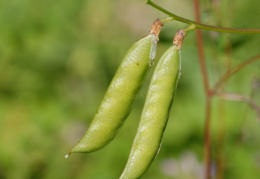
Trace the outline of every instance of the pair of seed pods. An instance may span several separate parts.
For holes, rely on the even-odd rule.
[[[131,47],[122,61],[114,77],[111,82],[103,99],[90,125],[82,139],[79,142],[70,152],[66,157],[72,153],[79,152],[93,152],[103,147],[107,144],[115,137],[129,115],[135,100],[141,88],[155,57],[158,38],[160,30],[163,24],[158,18],[154,23],[150,31],[149,35],[139,40]],[[146,98],[139,125],[126,166],[119,179],[133,179],[140,178],[149,167],[159,151],[163,134],[169,117],[169,112],[174,96],[176,90],[181,68],[180,55],[180,51],[183,39],[185,35],[184,31],[178,29],[173,42],[173,46],[168,49],[162,56],[157,65],[152,77]]]

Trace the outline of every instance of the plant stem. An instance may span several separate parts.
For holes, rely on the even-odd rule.
[[[192,24],[187,27],[188,28],[183,29],[183,31],[187,32],[188,31],[196,29],[196,26],[193,24]]]
[[[216,93],[219,88],[232,76],[237,72],[245,67],[245,66],[250,64],[255,61],[260,60],[260,54],[257,55],[239,64],[231,69],[225,73],[215,85],[213,88],[213,93]]]
[[[225,160],[224,154],[225,134],[225,123],[226,119],[225,110],[225,100],[221,99],[219,99],[218,102],[218,116],[216,140],[216,147],[215,151],[216,155],[216,173],[215,178],[218,179],[222,179],[224,178]]]
[[[260,120],[260,108],[253,100],[246,96],[240,95],[241,94],[228,93],[218,92],[217,95],[222,98],[224,99],[237,101],[241,101],[245,102],[253,109],[254,109],[256,113],[259,120]]]
[[[211,135],[210,131],[211,111],[211,93],[209,85],[208,77],[204,53],[203,44],[202,34],[200,29],[196,29],[197,44],[200,66],[203,80],[205,95],[206,93],[206,106],[205,117],[204,136],[204,153],[205,167],[205,171],[204,175],[205,179],[210,179],[211,177]],[[200,22],[199,4],[198,0],[194,0],[194,8],[195,18],[197,22]]]
[[[180,21],[184,23],[192,25],[193,24],[197,27],[195,28],[201,29],[213,31],[225,32],[230,33],[243,33],[247,34],[260,33],[260,29],[246,29],[228,28],[220,27],[203,24],[189,20],[174,14],[168,11],[160,6],[156,4],[150,0],[146,0],[146,3],[157,9],[162,12],[168,15],[174,19],[175,20]]]
[[[206,112],[205,119],[204,136],[204,153],[205,167],[205,171],[204,175],[205,179],[210,179],[211,177],[211,134],[210,130],[211,120],[211,97],[207,97],[206,102]]]
[[[203,43],[202,34],[200,29],[196,29],[197,44],[198,50],[199,59],[201,71],[202,72],[202,76],[203,80],[204,88],[205,93],[208,94],[210,90],[209,89],[208,75],[207,74],[205,58],[203,51],[204,51],[203,47]],[[199,11],[199,7],[196,2],[196,0],[195,1],[195,10],[194,8],[195,13],[195,17],[198,22],[200,21]],[[205,95],[207,96],[209,95]]]

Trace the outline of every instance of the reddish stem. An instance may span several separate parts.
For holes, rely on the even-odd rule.
[[[239,64],[228,71],[223,75],[213,88],[213,92],[216,93],[219,88],[232,76],[237,72],[242,69],[246,66],[258,60],[260,60],[260,54],[257,55],[245,61],[240,64]]]
[[[259,120],[260,118],[260,107],[250,98],[246,96],[240,95],[241,94],[228,93],[218,92],[217,95],[222,98],[225,99],[227,99],[237,101],[241,101],[245,102],[250,106],[251,106],[252,109],[254,109],[258,117]]]
[[[225,114],[225,101],[223,100],[219,100],[218,105],[218,116],[217,129],[216,146],[216,150],[215,148],[216,154],[216,179],[222,179],[224,178],[224,174],[225,160],[224,155],[225,131],[225,123],[226,119]]]
[[[210,128],[211,104],[211,97],[207,97],[206,100],[206,111],[205,120],[204,137],[204,151],[205,169],[205,174],[204,172],[205,179],[210,179],[211,177],[211,137]]]
[[[196,29],[197,44],[198,48],[199,61],[203,80],[204,88],[204,90],[206,94],[206,108],[205,121],[204,140],[204,150],[205,170],[205,179],[210,179],[211,177],[211,144],[210,125],[211,105],[211,98],[212,94],[210,88],[209,89],[209,84],[206,66],[205,58],[204,54],[202,34],[200,29]],[[195,18],[198,23],[200,23],[200,19],[199,2],[198,0],[194,0],[194,8]]]
[[[196,29],[196,33],[197,41],[198,51],[200,66],[202,74],[203,81],[204,87],[204,89],[205,91],[207,95],[208,93],[210,90],[209,91],[208,75],[207,75],[205,59],[203,51],[204,51],[203,46],[202,34],[200,29]],[[196,3],[199,0],[193,0],[195,1],[195,9],[196,21],[200,22],[199,12],[199,8],[198,3]]]

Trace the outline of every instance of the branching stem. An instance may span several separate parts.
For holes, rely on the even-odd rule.
[[[237,72],[242,69],[246,66],[250,64],[255,61],[260,60],[260,54],[257,55],[239,64],[226,72],[215,85],[213,88],[214,93],[216,93],[219,88],[232,76]]]
[[[253,100],[246,96],[240,95],[241,94],[227,93],[219,92],[216,94],[220,97],[224,99],[236,101],[242,101],[246,103],[254,110],[255,110],[255,111],[257,115],[259,120],[260,120],[260,108]]]
[[[210,179],[211,177],[211,134],[210,130],[211,122],[211,92],[210,90],[208,77],[205,58],[204,53],[202,33],[200,29],[196,29],[197,46],[198,48],[199,62],[203,81],[205,94],[206,94],[206,104],[205,117],[204,136],[204,160],[205,164],[204,177],[206,179]],[[200,15],[199,4],[198,0],[194,0],[194,12],[196,21],[200,23]]]
[[[162,12],[168,15],[173,18],[170,20],[176,20],[190,25],[194,24],[196,28],[201,29],[213,31],[223,32],[232,33],[243,33],[247,34],[260,33],[260,29],[245,29],[229,28],[213,26],[204,24],[197,22],[192,21],[188,19],[182,17],[174,14],[168,11],[160,6],[156,4],[150,0],[146,0],[146,3],[157,9]]]
[[[186,29],[183,29],[183,31],[187,31],[196,29],[196,32],[198,51],[200,65],[206,97],[205,125],[204,136],[204,152],[205,168],[204,179],[211,179],[211,131],[211,118],[212,102],[212,98],[215,94],[222,98],[231,100],[242,101],[247,103],[255,110],[260,120],[260,107],[253,101],[249,98],[238,94],[233,94],[221,93],[218,91],[223,84],[233,75],[238,71],[243,68],[247,65],[259,59],[260,59],[260,54],[236,66],[228,71],[223,76],[215,85],[213,88],[210,88],[209,83],[207,72],[205,59],[204,55],[202,34],[200,29],[222,32],[232,33],[255,34],[260,34],[260,29],[245,29],[229,28],[213,26],[200,23],[199,8],[199,0],[194,0],[195,4],[195,12],[196,22],[179,16],[172,13],[161,7],[150,0],[146,0],[146,3],[150,5],[160,11],[168,15],[170,17],[160,20],[164,22],[176,20],[185,23],[189,25]]]

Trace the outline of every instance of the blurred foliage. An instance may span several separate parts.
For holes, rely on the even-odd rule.
[[[45,0],[1,0],[0,6],[0,179],[58,179],[79,179],[83,178],[98,179],[113,179],[118,177],[124,168],[137,127],[149,81],[147,80],[142,91],[128,120],[115,140],[102,150],[88,154],[73,154],[65,161],[65,155],[84,133],[94,114],[124,54],[134,41],[147,34],[152,23],[157,17],[166,17],[161,13],[138,0],[131,1],[121,0],[110,1],[100,0],[61,0],[57,1]],[[195,32],[190,32],[184,42],[182,53],[182,74],[174,104],[165,133],[160,153],[148,171],[143,178],[150,179],[190,179],[201,178],[203,167],[203,144],[204,112],[205,108],[203,89],[197,55]],[[223,178],[234,179],[244,178],[257,179],[260,175],[260,136],[259,123],[254,112],[245,104],[236,102],[228,102],[215,98],[212,119],[213,149],[213,168],[217,161],[222,161],[224,168]],[[229,68],[259,53],[260,35],[229,34],[203,31],[205,51],[211,85]],[[201,4],[201,14],[203,22],[214,25],[238,28],[260,28],[260,8],[258,0],[238,1],[227,0],[221,1],[203,0]],[[238,93],[252,97],[260,106],[260,74],[259,70],[260,61],[247,67],[230,79],[225,87],[225,91]],[[162,29],[156,60],[171,44],[172,39],[177,29],[186,26],[178,22],[168,22]],[[193,6],[192,1],[164,1],[158,3],[172,11],[187,18],[193,19]]]

